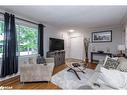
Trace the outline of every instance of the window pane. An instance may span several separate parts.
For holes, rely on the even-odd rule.
[[[4,22],[2,21],[0,21],[0,57],[2,57],[3,51],[3,47],[4,35]]]
[[[37,54],[37,45],[38,31],[36,28],[27,27],[22,25],[16,25],[17,34],[18,48],[17,50],[20,52],[20,55],[26,55]]]

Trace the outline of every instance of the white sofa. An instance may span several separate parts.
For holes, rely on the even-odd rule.
[[[46,61],[47,65],[41,64],[35,64],[37,63],[33,64],[22,64],[20,67],[20,82],[24,82],[22,83],[27,82],[33,82],[37,81],[35,82],[40,81],[50,81],[51,79],[54,67],[54,58],[46,58]]]
[[[91,82],[91,85],[93,89],[116,89],[118,88],[114,88],[110,86],[105,84],[105,83],[101,81],[99,85],[101,86],[99,87],[92,84],[97,83],[98,78],[99,80],[99,75],[101,72],[100,73],[100,68],[103,67],[103,63],[100,63],[96,66],[94,74],[92,76],[89,81]],[[127,59],[122,57],[120,58],[119,59],[120,64],[118,66],[116,70],[120,71],[121,67],[123,69],[126,71],[127,71]],[[125,68],[123,68],[123,67],[124,67]],[[127,72],[125,72],[125,73],[126,73]],[[113,77],[112,76],[112,78],[113,78]],[[114,80],[115,80],[115,79],[114,78]]]

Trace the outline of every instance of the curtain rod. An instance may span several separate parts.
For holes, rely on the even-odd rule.
[[[4,13],[0,12],[0,14],[4,15]]]
[[[14,16],[16,17],[14,18],[27,22],[37,25],[39,24],[32,21],[25,19]],[[3,11],[2,13],[1,11],[0,14],[4,15]],[[44,24],[43,26],[45,27]]]
[[[39,24],[34,22],[21,18],[17,17],[16,17],[14,18],[27,22],[37,25]]]

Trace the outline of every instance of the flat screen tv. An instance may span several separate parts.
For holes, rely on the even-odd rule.
[[[64,40],[62,39],[50,38],[49,41],[49,51],[64,50]]]

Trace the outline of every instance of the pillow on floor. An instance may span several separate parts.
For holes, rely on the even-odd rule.
[[[116,70],[109,70],[102,67],[101,68],[100,70],[101,72],[100,76],[102,81],[107,85],[113,88],[122,89],[127,89],[127,73]]]

